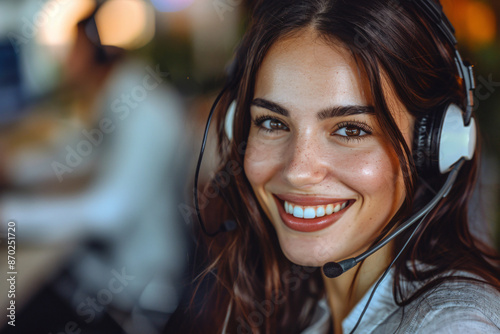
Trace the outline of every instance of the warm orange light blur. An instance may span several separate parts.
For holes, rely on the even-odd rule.
[[[486,3],[475,0],[442,0],[442,4],[445,12],[456,29],[456,35],[460,43],[464,43],[473,48],[479,48],[494,41],[496,37],[496,19],[495,14],[491,7]]]
[[[140,0],[113,0],[105,3],[96,14],[96,22],[102,44],[115,46],[127,49],[135,49],[145,45],[154,37],[155,22],[154,9],[151,5],[144,1]]]
[[[496,26],[496,20],[494,12],[488,4],[482,2],[474,1],[468,4],[466,8],[466,26],[468,38],[471,45],[476,46],[481,46],[493,42],[495,38]]]

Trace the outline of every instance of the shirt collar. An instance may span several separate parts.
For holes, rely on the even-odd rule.
[[[363,330],[358,332],[365,332],[370,333],[385,320],[387,316],[391,314],[400,307],[395,303],[393,295],[394,268],[391,268],[390,272],[386,275],[380,283],[357,329],[361,329]],[[342,322],[343,333],[350,333],[355,326],[362,312],[365,307],[372,292],[375,287],[374,283],[370,288]]]
[[[385,320],[385,317],[381,317],[381,314],[389,315],[398,308],[394,301],[392,291],[394,269],[392,269],[381,282],[369,305],[358,328],[364,332],[371,333],[375,327]],[[331,312],[325,295],[318,303],[310,326],[305,329],[301,334],[327,334],[330,327],[331,319]],[[368,291],[356,305],[342,323],[343,333],[350,333],[356,324],[368,300],[370,295],[374,288],[374,284]]]

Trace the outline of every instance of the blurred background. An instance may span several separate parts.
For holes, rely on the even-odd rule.
[[[69,333],[159,333],[179,303],[187,269],[192,261],[194,244],[190,232],[196,214],[191,196],[194,170],[203,130],[210,107],[223,82],[225,71],[248,19],[248,5],[242,0],[1,0],[0,5],[0,229],[1,271],[7,274],[7,222],[16,222],[16,327],[7,326],[8,317],[0,316],[0,333]],[[476,113],[482,128],[484,160],[476,198],[477,210],[471,213],[476,219],[488,221],[488,230],[477,229],[498,248],[500,244],[499,211],[500,93],[500,1],[444,0],[443,5],[456,29],[462,55],[476,64]],[[0,309],[9,304],[7,281],[0,282]],[[203,177],[210,176],[208,166]]]

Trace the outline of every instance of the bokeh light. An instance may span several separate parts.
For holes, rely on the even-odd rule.
[[[50,0],[42,8],[39,13],[44,14],[50,17],[46,24],[40,25],[40,32],[38,36],[38,42],[45,45],[56,46],[68,46],[75,40],[77,31],[76,26],[79,21],[90,15],[95,8],[95,0],[85,0],[61,2],[57,0]]]
[[[474,1],[467,4],[466,9],[465,23],[469,41],[476,46],[481,46],[489,44],[495,40],[496,30],[496,20],[495,15],[491,7],[487,4],[483,2]]]
[[[474,0],[443,0],[442,3],[445,12],[456,29],[456,35],[460,43],[463,43],[473,49],[480,49],[485,46],[493,44],[496,38],[497,22],[495,13],[491,5],[485,2]]]
[[[153,39],[155,31],[155,18],[154,9],[147,2],[138,0],[114,0],[104,3],[96,15],[96,23],[102,45],[110,45],[120,47],[126,49],[135,49],[143,46]]]

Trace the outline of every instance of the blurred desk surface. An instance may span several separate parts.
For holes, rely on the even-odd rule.
[[[51,280],[58,271],[66,262],[68,258],[77,247],[78,243],[64,243],[45,245],[29,245],[16,241],[16,251],[15,255],[16,267],[16,286],[15,297],[16,315],[29,300],[31,296],[35,293],[46,283]],[[7,297],[10,283],[6,280],[12,275],[8,275],[9,270],[7,262],[7,239],[3,237],[0,241],[0,271],[2,279],[0,281],[0,309],[3,310],[0,314],[0,329],[10,319],[6,317],[7,312],[6,308],[11,300]]]

